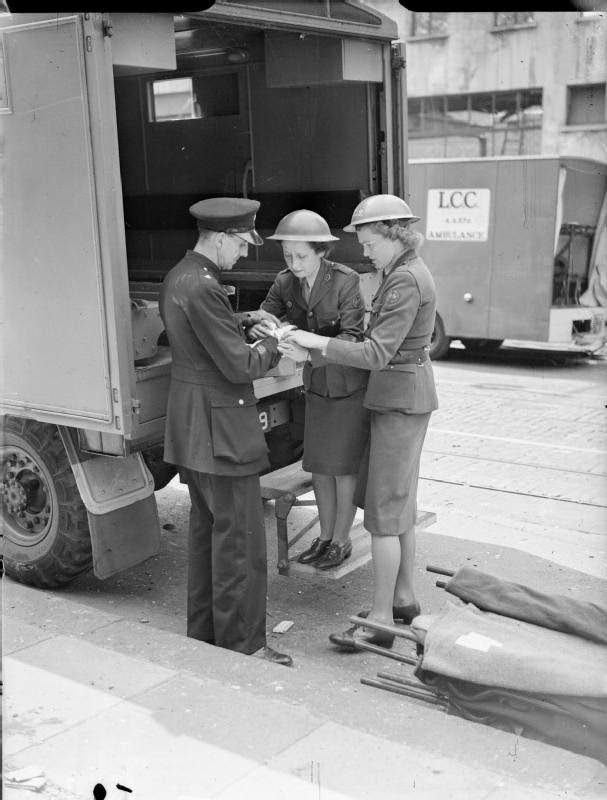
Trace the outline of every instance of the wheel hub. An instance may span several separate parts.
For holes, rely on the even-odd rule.
[[[27,495],[25,489],[16,479],[12,478],[2,482],[2,490],[4,501],[13,514],[22,511],[26,507],[27,501]]]
[[[2,501],[2,515],[11,526],[13,531],[19,534],[26,544],[34,544],[46,535],[51,522],[51,505],[49,488],[43,471],[29,453],[18,447],[7,447],[0,454],[0,494]]]

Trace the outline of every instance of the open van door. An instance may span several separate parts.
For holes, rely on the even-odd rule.
[[[121,433],[130,425],[131,409],[130,365],[132,361],[128,286],[123,231],[114,115],[107,100],[105,44],[100,14],[95,20],[61,14],[51,21],[30,22],[32,14],[24,25],[13,15],[0,23],[0,123],[3,144],[2,297],[3,370],[0,403],[6,413],[24,414],[40,421]]]

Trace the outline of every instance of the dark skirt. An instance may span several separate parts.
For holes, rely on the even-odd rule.
[[[364,509],[364,526],[372,535],[383,536],[401,535],[415,527],[417,507],[417,492],[420,457],[431,413],[416,414],[388,411],[384,412],[372,411],[369,442],[361,465],[355,497],[355,502]]]
[[[335,398],[321,396],[310,392],[306,393],[303,469],[310,472],[326,475],[352,475],[357,473],[367,443],[369,428],[369,411],[362,406],[366,388],[362,389],[348,396]]]

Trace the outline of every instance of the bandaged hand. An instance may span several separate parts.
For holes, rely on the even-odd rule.
[[[263,339],[272,334],[272,331],[276,329],[277,326],[269,320],[261,320],[248,329],[247,333],[250,338],[257,339]]]
[[[288,334],[292,331],[295,330],[295,326],[290,324],[281,324],[277,326],[272,327],[271,323],[268,322],[269,328],[268,326],[266,336],[272,336],[279,342]]]
[[[267,311],[263,309],[259,309],[249,313],[251,313],[251,317],[254,323],[258,323],[266,321],[270,322],[277,327],[281,325],[280,320],[274,315]]]

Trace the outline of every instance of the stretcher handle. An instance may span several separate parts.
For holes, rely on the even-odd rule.
[[[426,693],[433,697],[437,697],[437,694],[430,688],[418,681],[414,681],[391,673],[383,672],[378,672],[376,677],[386,680],[391,681],[400,685],[403,685],[422,693]]]
[[[418,662],[418,659],[411,656],[408,656],[392,651],[380,646],[355,640],[354,647],[355,645],[356,650],[363,650],[387,657],[388,658],[413,666],[417,666]]]
[[[349,618],[351,622],[359,626],[363,626],[378,631],[390,634],[414,641],[417,643],[419,641],[415,634],[408,629],[400,626],[387,625],[373,621],[354,615]]]
[[[391,692],[419,699],[432,705],[444,706],[443,701],[435,697],[429,695],[416,692],[413,690],[406,687],[381,681],[376,679],[361,677],[360,681],[362,684],[377,688],[384,689]]]
[[[448,582],[440,580],[437,580],[435,585],[436,585],[437,588],[445,589],[447,587],[448,583]]]
[[[426,565],[426,571],[450,577],[453,577],[455,573],[451,570],[437,566],[433,565]]]

